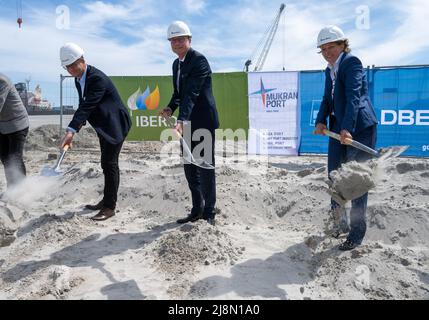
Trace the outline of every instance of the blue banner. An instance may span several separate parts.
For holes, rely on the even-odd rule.
[[[301,103],[301,142],[300,153],[312,153],[327,154],[328,150],[328,139],[327,137],[312,135],[315,127],[315,123],[322,99],[324,90],[325,76],[324,70],[319,72],[301,72],[300,81]]]
[[[429,157],[429,66],[419,68],[395,68],[391,69],[375,68],[368,71],[369,88],[370,94],[379,122],[377,148],[398,145],[409,145],[410,147],[404,155],[408,156]],[[324,72],[301,72],[301,121],[302,139],[300,153],[327,153],[327,147],[328,141],[326,137],[319,137],[312,134],[323,93],[325,77]]]
[[[372,100],[376,110],[379,122],[378,131],[378,146],[403,145],[410,145],[409,150],[404,154],[410,156],[429,157],[429,68],[410,68],[380,69],[370,69],[369,74],[373,79]]]

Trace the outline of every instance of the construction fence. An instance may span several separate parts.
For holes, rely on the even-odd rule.
[[[397,145],[409,145],[410,147],[404,156],[429,157],[429,66],[412,66],[398,67],[373,67],[367,69],[370,95],[379,121],[377,147]],[[133,127],[128,137],[130,141],[160,141],[161,132],[170,125],[157,116],[159,111],[167,105],[171,98],[173,89],[171,76],[144,77],[112,77],[125,105],[128,106],[133,123]],[[219,73],[213,74],[213,88],[220,119],[221,129],[229,129],[235,132],[244,131],[246,138],[249,127],[249,115],[248,74],[243,72]],[[325,79],[324,71],[300,71],[300,84],[299,93],[301,134],[299,154],[327,154],[327,137],[314,136],[312,133],[323,94]]]

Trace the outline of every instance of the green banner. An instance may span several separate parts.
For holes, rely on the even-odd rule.
[[[161,133],[164,129],[168,128],[168,124],[158,116],[159,111],[163,109],[170,101],[173,91],[172,76],[152,76],[150,77],[111,77],[111,78],[119,92],[124,103],[128,107],[132,120],[133,126],[127,138],[130,141],[159,141]],[[247,74],[243,72],[236,73],[223,73],[213,74],[213,90],[219,115],[220,129],[230,129],[233,131],[244,129],[247,134],[249,124],[248,119]],[[218,130],[217,135],[221,134],[223,130]],[[178,115],[178,110],[174,113],[174,117]]]

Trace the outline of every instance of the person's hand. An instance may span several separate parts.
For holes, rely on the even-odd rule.
[[[341,141],[340,139],[341,144],[350,145],[350,140],[354,139],[353,138],[349,131],[345,130],[342,130],[340,133],[341,137]]]
[[[162,117],[163,118],[170,118],[172,114],[172,109],[168,107],[165,108],[161,111],[160,111],[158,115]]]
[[[71,150],[72,146],[72,142],[74,135],[74,133],[67,131],[61,142],[60,147],[62,150],[67,144]]]
[[[177,123],[174,129],[181,137],[183,133],[183,122],[177,122]]]
[[[313,132],[314,135],[325,135],[323,131],[327,129],[326,125],[322,123],[318,123],[314,131]]]

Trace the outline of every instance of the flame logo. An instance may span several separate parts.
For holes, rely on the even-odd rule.
[[[154,110],[158,108],[160,103],[160,93],[158,85],[155,89],[151,94],[149,86],[148,85],[146,89],[142,94],[140,88],[128,98],[128,102],[127,104],[130,110],[134,111],[135,110]]]

